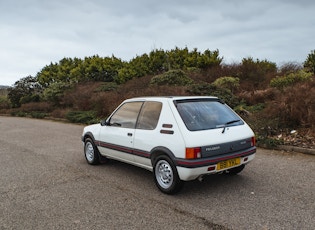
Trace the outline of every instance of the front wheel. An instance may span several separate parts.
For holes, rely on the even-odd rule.
[[[178,175],[176,168],[173,163],[170,159],[169,157],[162,155],[157,157],[154,164],[154,171],[153,169],[155,182],[158,188],[164,193],[168,194],[172,194],[176,193],[181,189],[183,185],[183,181],[181,181]]]
[[[90,138],[86,138],[86,139],[84,143],[84,151],[85,157],[88,163],[88,164],[95,165],[96,165],[100,163],[100,158],[98,150],[95,145],[93,141]]]

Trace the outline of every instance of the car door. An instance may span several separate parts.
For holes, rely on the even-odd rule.
[[[136,122],[143,102],[136,101],[138,102],[128,102],[121,105],[109,119],[106,125],[101,127],[100,136],[100,150],[101,154],[115,159],[127,162],[134,162],[133,149],[133,143],[135,131]]]

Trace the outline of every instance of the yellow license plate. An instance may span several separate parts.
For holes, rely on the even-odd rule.
[[[241,158],[235,158],[233,159],[232,159],[220,162],[217,165],[217,170],[220,170],[228,168],[235,166],[240,165],[241,161]]]

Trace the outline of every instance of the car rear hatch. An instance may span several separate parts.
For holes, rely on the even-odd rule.
[[[201,154],[201,158],[215,158],[216,156],[223,155],[239,154],[241,152],[246,152],[255,148],[255,140],[254,133],[246,123],[228,106],[217,98],[195,98],[193,99],[187,99],[175,100],[174,103],[180,117],[183,122],[182,134],[186,144],[186,147],[191,148],[200,148]]]

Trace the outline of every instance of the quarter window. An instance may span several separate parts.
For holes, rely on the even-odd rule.
[[[140,113],[139,118],[137,125],[137,129],[154,130],[156,127],[159,120],[160,113],[162,108],[162,103],[160,102],[156,102],[150,101],[152,102],[145,102]]]

